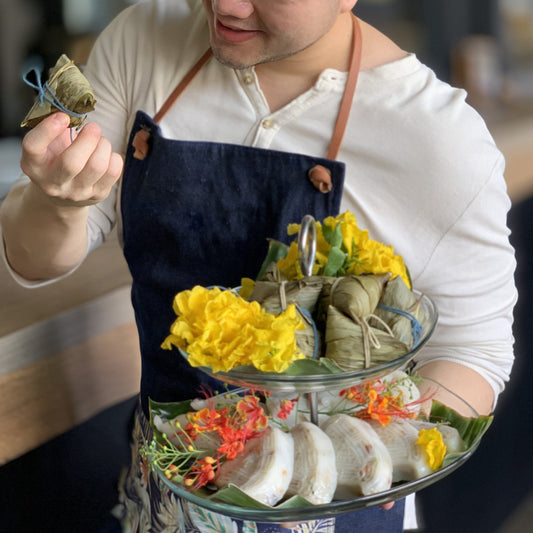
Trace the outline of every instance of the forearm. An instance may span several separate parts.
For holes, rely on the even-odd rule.
[[[492,387],[479,373],[461,364],[448,361],[435,361],[426,364],[416,372],[421,378],[430,378],[450,390],[464,400],[481,415],[487,415],[492,411],[495,399]],[[472,413],[465,409],[465,405],[459,399],[455,402],[450,394],[446,394],[436,389],[434,383],[426,382],[421,384],[422,394],[427,391],[436,392],[433,398],[442,401],[450,407],[467,416],[471,416]]]
[[[26,185],[13,189],[3,203],[0,212],[0,220],[8,262],[19,275],[28,280],[52,279],[67,273],[80,263],[86,255],[87,247],[87,233],[86,226],[89,207],[59,205],[31,182]]]

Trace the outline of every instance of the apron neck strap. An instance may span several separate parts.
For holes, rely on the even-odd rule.
[[[192,80],[204,65],[212,57],[212,50],[208,49],[200,58],[197,62],[181,81],[161,107],[153,119],[155,123],[159,123],[174,104],[177,99],[184,91]]]
[[[336,159],[342,142],[351,107],[360,69],[362,50],[362,39],[360,25],[358,20],[352,12],[351,14],[353,26],[352,43],[350,63],[347,80],[333,133],[326,158],[332,160]],[[212,52],[209,48],[201,57],[173,91],[154,117],[154,122],[159,123],[163,118],[199,71],[212,56]]]
[[[362,51],[362,38],[360,25],[356,16],[351,12],[353,27],[352,44],[350,64],[346,83],[334,130],[326,158],[332,160],[336,159],[341,145],[348,120],[360,70]]]

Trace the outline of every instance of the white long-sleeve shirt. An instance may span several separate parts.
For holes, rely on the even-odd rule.
[[[517,296],[513,277],[515,261],[505,220],[510,206],[503,177],[504,161],[480,116],[465,101],[466,93],[438,80],[432,71],[410,55],[401,60],[361,72],[349,120],[338,159],[346,164],[346,178],[341,211],[353,211],[361,228],[368,229],[372,239],[393,245],[395,252],[402,255],[410,271],[415,288],[430,295],[437,303],[440,319],[432,339],[416,357],[418,364],[441,359],[464,364],[484,376],[498,396],[509,376],[513,360],[512,311]],[[98,98],[96,109],[88,119],[98,123],[116,151],[124,153],[136,110],[154,115],[184,75],[208,47],[208,32],[200,0],[147,0],[128,8],[104,31],[95,46],[85,70]],[[322,73],[313,88],[272,114],[252,68],[237,71],[210,60],[162,121],[162,133],[169,138],[242,144],[255,147],[326,156],[347,74],[329,68]],[[92,207],[88,224],[89,251],[99,245],[117,222],[121,225],[116,189],[108,199]],[[27,286],[35,285],[18,279]]]

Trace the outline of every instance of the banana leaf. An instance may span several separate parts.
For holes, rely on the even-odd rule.
[[[79,115],[84,115],[94,109],[96,99],[91,85],[76,65],[63,53],[49,73],[48,87],[64,108]],[[46,117],[60,110],[46,99],[37,99],[22,122],[21,127],[33,128]],[[80,128],[85,120],[85,116],[78,116],[70,115],[70,127]],[[46,95],[52,99],[48,92]]]
[[[489,428],[493,421],[494,416],[488,416],[466,417],[458,413],[454,410],[439,402],[434,400],[431,407],[430,421],[437,423],[447,422],[452,426],[456,428],[466,445],[466,451],[446,455],[443,466],[447,466],[477,446],[483,436]]]
[[[255,280],[262,280],[267,270],[272,263],[276,263],[280,259],[286,258],[289,248],[286,244],[274,239],[268,239],[269,245],[267,253],[257,276]]]
[[[383,292],[382,297],[374,313],[374,315],[383,320],[390,328],[396,337],[411,348],[416,340],[413,329],[413,324],[410,318],[400,312],[395,312],[394,309],[409,313],[423,327],[427,320],[421,305],[421,297],[417,297],[407,286],[400,276],[386,282]],[[374,323],[371,319],[371,322],[375,327],[380,328],[379,322]]]
[[[313,360],[318,358],[320,350],[320,338],[316,327],[310,313],[304,309],[297,307],[297,311],[302,319],[305,326],[304,330],[296,330],[295,335],[296,345],[307,358]]]
[[[408,347],[396,338],[385,332],[356,322],[330,305],[328,316],[325,338],[325,357],[333,361],[343,370],[356,370],[378,365],[395,359],[407,353]],[[372,345],[368,340],[369,335],[373,336],[375,341]]]
[[[284,372],[275,374],[271,373],[263,372],[250,365],[235,367],[228,374],[235,373],[253,375],[259,375],[294,376],[314,375],[333,374],[340,373],[343,371],[334,362],[323,357],[315,360],[307,358],[294,361]]]
[[[191,406],[192,400],[184,400],[186,401],[167,403],[157,402],[149,398],[150,425],[151,425],[154,432],[154,436],[157,437],[157,440],[161,440],[162,436],[153,423],[153,418],[157,415],[161,417],[162,419],[171,420],[179,416],[187,413],[193,410]]]
[[[313,313],[321,291],[323,283],[320,277],[314,276],[307,278],[298,280],[277,282],[278,281],[256,281],[252,292],[248,299],[250,301],[256,301],[268,312],[274,314],[278,314],[285,310],[287,305],[292,303],[306,310],[311,313]]]
[[[268,509],[272,507],[262,503],[247,495],[237,487],[233,485],[229,485],[228,487],[218,491],[209,498],[211,499],[223,502],[232,505],[255,509]],[[288,509],[312,506],[313,504],[307,500],[299,496],[294,496],[274,506],[277,509]]]
[[[390,277],[390,274],[381,274],[379,275],[345,276],[338,279],[331,288],[330,293],[330,305],[354,319],[370,316],[375,310],[380,300],[385,284]]]

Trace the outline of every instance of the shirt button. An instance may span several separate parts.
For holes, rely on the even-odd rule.
[[[273,120],[269,119],[264,119],[261,124],[264,129],[269,129],[273,127]]]
[[[246,85],[250,85],[254,82],[254,78],[253,75],[249,74],[246,74],[243,79],[243,80]]]

